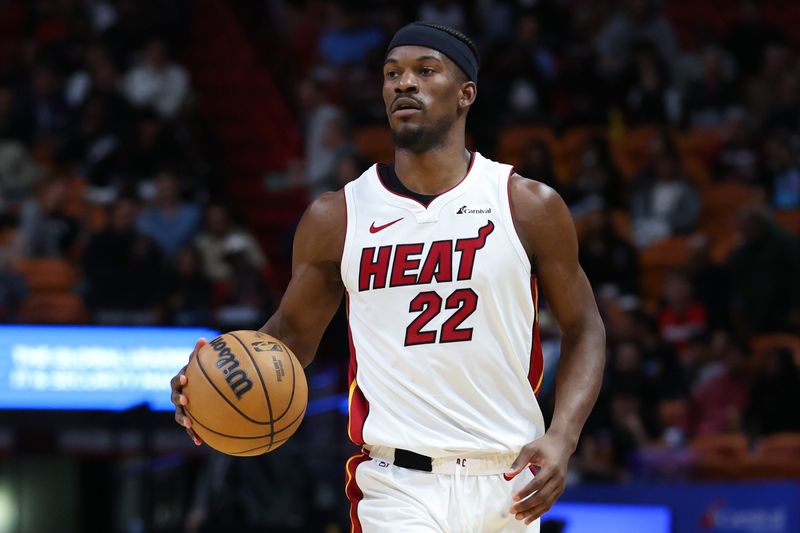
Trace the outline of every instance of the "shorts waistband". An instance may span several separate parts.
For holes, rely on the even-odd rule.
[[[363,450],[370,458],[400,467],[440,474],[447,474],[452,475],[458,472],[468,475],[489,475],[500,474],[508,470],[516,457],[514,453],[451,456],[438,458],[433,458],[410,451],[381,446],[364,446]]]

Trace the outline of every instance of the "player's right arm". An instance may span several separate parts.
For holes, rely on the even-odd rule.
[[[323,334],[339,306],[343,291],[340,268],[346,229],[346,206],[342,190],[321,195],[305,212],[298,226],[294,241],[291,280],[276,311],[259,330],[282,340],[293,352],[304,367],[312,362]],[[201,442],[191,429],[191,421],[185,414],[183,407],[188,401],[181,392],[187,381],[184,367],[171,380],[172,402],[175,406],[175,421],[184,428],[197,445]],[[202,338],[197,344],[190,357],[194,357],[206,342]]]
[[[340,270],[346,227],[346,209],[343,190],[323,195],[310,206],[300,221],[294,241],[291,279],[277,310],[260,330],[281,340],[293,351],[304,367],[311,363],[316,353],[320,340],[341,302],[343,287]]]

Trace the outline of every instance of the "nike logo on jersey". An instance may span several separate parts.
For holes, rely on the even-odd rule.
[[[405,217],[402,217],[398,219],[380,226],[375,226],[375,223],[373,222],[369,229],[370,233],[374,234],[379,232],[400,221]]]

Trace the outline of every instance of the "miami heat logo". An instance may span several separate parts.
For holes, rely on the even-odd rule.
[[[492,233],[495,227],[491,221],[480,228],[476,237],[433,242],[423,258],[424,243],[412,243],[363,248],[360,260],[359,279],[359,291],[382,289],[386,287],[395,287],[428,284],[434,282],[449,282],[455,280],[468,280],[472,278],[474,264],[477,252],[484,247],[488,236]],[[454,266],[454,254],[459,254],[458,267]]]

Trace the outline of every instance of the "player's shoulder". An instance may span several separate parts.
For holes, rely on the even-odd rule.
[[[344,188],[334,191],[326,192],[314,199],[307,209],[305,217],[312,223],[328,227],[333,226],[344,225],[346,221],[346,205]]]
[[[509,177],[509,193],[515,220],[520,221],[535,219],[547,220],[551,217],[568,215],[569,211],[561,196],[552,188],[541,182],[521,176],[515,172]]]
[[[338,260],[344,245],[344,238],[346,230],[346,210],[343,190],[324,193],[318,197],[309,205],[300,221],[295,235],[294,250],[296,256],[326,261],[331,260]]]

